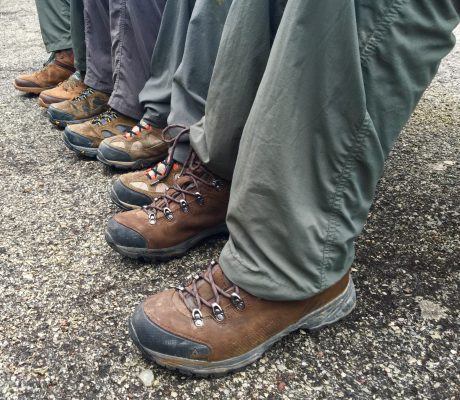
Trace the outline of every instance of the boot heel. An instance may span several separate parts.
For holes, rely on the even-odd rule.
[[[325,305],[321,308],[306,316],[301,322],[299,328],[311,331],[317,330],[323,327],[330,325],[347,316],[354,309],[356,302],[356,294],[354,285],[350,276],[349,283],[345,291],[340,295],[329,303]]]

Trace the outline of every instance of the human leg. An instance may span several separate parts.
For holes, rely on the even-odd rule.
[[[70,19],[70,0],[36,0],[36,4],[42,37],[46,48],[47,52],[51,53],[57,51],[71,49],[72,45]]]
[[[110,23],[109,12],[110,0],[102,0],[98,1],[84,0],[84,16],[86,44],[86,69],[85,84],[95,90],[110,94],[113,89],[112,55],[111,50],[112,45],[110,31]]]
[[[113,75],[114,86],[109,103],[112,108],[136,120],[141,120],[143,113],[143,108],[139,102],[139,94],[149,77],[150,62],[159,31],[166,0],[145,0],[141,2],[133,2],[117,0],[111,0],[110,11],[110,19],[112,42],[112,54],[114,66]]]
[[[193,279],[190,285],[182,285],[149,298],[136,311],[131,321],[131,336],[147,357],[161,364],[184,372],[207,376],[237,369],[255,360],[277,340],[297,328],[314,329],[335,322],[350,312],[354,304],[354,289],[348,273],[353,257],[353,241],[362,229],[385,158],[398,134],[436,71],[441,59],[453,46],[452,31],[459,20],[460,3],[447,0],[437,2],[425,1],[349,2],[321,1],[289,0],[269,58],[268,64],[243,131],[234,173],[227,222],[231,237],[220,258],[221,267],[212,264],[204,275]]]
[[[75,68],[82,73],[83,77],[86,71],[86,54],[85,33],[84,10],[84,4],[83,0],[71,0],[70,5],[70,24],[72,43],[72,47],[74,54],[74,60]]]
[[[224,24],[231,4],[230,0],[219,2],[200,0],[188,4],[184,2],[168,2],[165,18],[152,61],[153,65],[157,62],[168,69],[160,73],[155,67],[151,70],[156,72],[146,85],[141,95],[146,109],[144,120],[156,125],[158,116],[169,110],[168,123],[189,126],[196,122],[203,116],[207,94]],[[132,169],[151,165],[159,157],[152,135],[145,135],[132,140],[121,137],[104,141],[99,148],[100,160],[112,166]],[[151,179],[157,169],[164,170],[164,161],[150,171],[131,174],[118,180],[113,186],[112,193],[117,204],[133,208],[151,203],[154,198],[158,197],[157,186]],[[170,154],[166,163],[171,165],[165,170],[173,172],[173,167],[184,163],[190,150],[188,135],[184,135],[175,148],[174,154]],[[180,127],[168,130],[168,136],[173,137],[182,129]],[[179,48],[169,45],[170,41],[183,44],[181,59]],[[169,93],[170,104],[165,104],[164,99],[165,93]],[[173,58],[165,54],[161,55],[162,51],[173,52]],[[176,25],[170,23],[178,15]],[[164,45],[164,40],[168,40],[168,47]],[[161,86],[166,84],[170,85],[167,89]],[[188,25],[186,30],[181,24]],[[170,182],[167,178],[164,182]]]

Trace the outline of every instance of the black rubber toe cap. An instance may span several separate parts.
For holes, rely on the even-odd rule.
[[[83,136],[76,132],[72,131],[70,127],[68,126],[64,129],[64,134],[69,142],[74,145],[76,146],[85,147],[92,147],[92,143],[91,140]]]
[[[115,245],[126,247],[135,248],[141,248],[139,249],[147,248],[147,243],[143,236],[137,232],[130,228],[118,222],[113,218],[111,218],[108,223],[106,229],[106,233],[108,237],[112,240]]]
[[[74,116],[68,113],[53,107],[51,104],[47,111],[48,117],[53,120],[60,121],[72,121],[75,119]]]
[[[202,344],[180,337],[161,328],[150,320],[145,313],[142,302],[136,309],[130,320],[130,333],[133,340],[138,347],[147,354],[149,350],[166,355],[183,358],[195,359],[198,358],[205,358],[210,352],[208,347]]]
[[[142,193],[140,193],[128,187],[118,178],[114,183],[112,187],[113,192],[116,197],[120,202],[131,205],[141,207],[145,205],[148,205],[152,203],[152,199],[148,196]]]
[[[99,151],[105,159],[111,161],[128,162],[133,161],[129,155],[129,154],[121,150],[112,147],[103,142],[102,142],[100,146],[99,147]]]

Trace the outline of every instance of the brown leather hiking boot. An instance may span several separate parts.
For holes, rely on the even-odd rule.
[[[64,51],[56,52],[53,59],[46,63],[42,69],[33,73],[19,76],[14,80],[14,85],[17,90],[27,93],[38,94],[47,89],[53,88],[61,82],[66,80],[75,72],[73,51]]]
[[[77,71],[66,80],[63,82],[59,83],[57,87],[50,89],[48,89],[40,93],[38,101],[38,104],[43,107],[48,108],[50,104],[62,102],[66,100],[71,100],[76,97],[87,88],[83,81],[81,74]]]
[[[164,260],[181,255],[201,241],[210,236],[227,231],[225,221],[229,195],[229,183],[217,177],[205,168],[195,153],[191,152],[189,157],[180,176],[176,179],[174,185],[150,205],[138,210],[134,210],[117,214],[109,220],[106,230],[106,239],[111,246],[120,253],[131,258],[157,260]]]
[[[62,136],[67,147],[78,154],[90,157],[96,157],[97,153],[97,148],[104,138],[122,134],[129,130],[137,121],[120,114],[114,110],[110,109],[91,120],[80,124],[68,125],[65,129]]]
[[[354,287],[349,273],[328,289],[308,299],[300,301],[270,301],[257,298],[236,286],[226,278],[219,264],[212,263],[203,274],[193,278],[191,282],[149,297],[137,307],[129,322],[130,336],[146,358],[160,365],[189,375],[206,376],[220,376],[239,369],[255,361],[279,339],[298,329],[315,330],[333,323],[348,315],[354,307],[356,299]]]
[[[182,164],[175,162],[170,163],[168,160],[164,160],[153,167],[143,171],[138,171],[121,175],[113,184],[111,190],[111,197],[114,203],[124,209],[136,209],[150,204],[157,198],[164,194],[174,183],[175,179],[177,179],[182,169]]]
[[[103,140],[98,149],[98,160],[110,166],[125,169],[141,169],[152,165],[165,158],[168,152],[168,142],[164,140],[162,135],[163,129],[153,127],[144,121],[140,121],[137,125],[123,135],[109,138]]]
[[[85,122],[96,117],[109,109],[108,101],[110,96],[103,92],[88,87],[77,96],[71,100],[67,100],[59,103],[55,103],[50,105],[47,112],[49,118],[51,122],[61,128],[63,128],[68,124],[76,124]]]

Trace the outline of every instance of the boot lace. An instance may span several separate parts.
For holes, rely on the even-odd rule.
[[[151,126],[141,120],[138,124],[137,124],[131,129],[127,131],[124,135],[125,138],[129,141],[133,140],[134,138],[142,136],[141,135],[143,130],[148,132],[152,130]]]
[[[184,303],[191,313],[195,326],[200,327],[204,325],[202,310],[203,305],[210,309],[215,320],[220,322],[226,318],[223,310],[219,303],[222,297],[229,299],[232,305],[240,311],[244,310],[245,304],[240,295],[239,287],[234,285],[225,290],[218,286],[214,280],[212,273],[212,269],[216,265],[216,261],[212,261],[204,273],[194,276],[189,284],[177,285],[175,289]],[[213,294],[213,298],[208,300],[199,295],[198,283],[203,280],[210,286]]]
[[[174,162],[170,163],[168,159],[165,159],[154,166],[144,171],[144,173],[149,179],[155,183],[163,179],[168,175],[171,170],[177,171],[181,168],[181,164]]]
[[[94,89],[88,87],[76,97],[73,100],[73,101],[78,102],[82,101],[89,97],[90,96],[94,93]]]
[[[117,118],[118,118],[118,114],[115,110],[111,109],[109,109],[109,110],[92,119],[90,123],[97,125],[103,125],[105,120],[105,123],[107,123]]]
[[[168,158],[160,162],[154,166],[148,169],[144,172],[147,177],[152,180],[154,184],[168,176],[171,170],[177,171],[181,168],[181,164],[177,163],[174,159],[174,153],[177,146],[182,136],[183,136],[189,133],[189,129],[184,126],[180,125],[170,125],[165,128],[162,133],[162,140],[167,143],[171,145]],[[173,128],[181,128],[182,130],[174,137],[167,137],[168,132]]]
[[[70,77],[70,78],[64,81],[59,83],[58,86],[62,86],[62,87],[65,91],[69,91],[75,88],[80,84],[80,80],[78,79],[73,76]]]
[[[143,210],[147,215],[151,225],[156,224],[158,217],[158,213],[163,213],[166,219],[170,222],[174,217],[170,205],[175,203],[179,205],[182,212],[189,213],[189,205],[186,199],[186,195],[195,197],[197,204],[203,206],[205,201],[204,197],[198,190],[201,184],[209,187],[213,187],[217,190],[221,190],[223,185],[222,181],[214,178],[210,181],[202,177],[210,174],[198,174],[204,170],[203,164],[194,151],[190,150],[189,154],[180,174],[180,177],[186,177],[190,178],[180,185],[176,183],[167,190],[164,194],[157,198],[149,205],[143,206]],[[181,136],[189,132],[189,129],[184,129],[174,140],[173,146],[170,153],[173,153]]]

